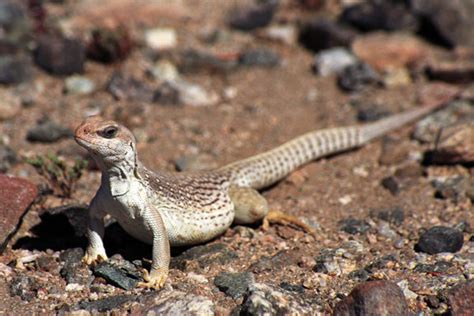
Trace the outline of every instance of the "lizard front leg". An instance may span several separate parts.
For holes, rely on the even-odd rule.
[[[103,243],[104,229],[104,212],[100,209],[97,196],[92,200],[89,209],[89,224],[87,232],[87,236],[89,243],[84,257],[82,261],[89,265],[98,262],[108,260]]]
[[[142,216],[145,225],[152,233],[153,238],[152,263],[150,271],[144,270],[144,278],[145,282],[141,282],[137,285],[141,287],[159,289],[163,287],[168,276],[170,260],[170,244],[164,223],[158,210],[153,206],[148,206]]]

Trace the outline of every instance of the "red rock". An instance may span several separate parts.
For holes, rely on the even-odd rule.
[[[470,281],[460,284],[451,289],[448,295],[448,299],[449,305],[451,309],[451,315],[456,316],[464,316],[472,315],[474,310],[474,280],[470,280]]]
[[[427,45],[423,42],[415,37],[404,34],[377,32],[356,38],[352,45],[352,50],[356,56],[370,65],[378,71],[388,71],[404,67],[409,67],[416,64],[427,57]]]
[[[335,306],[334,316],[368,315],[388,315],[393,316],[404,315],[408,315],[408,306],[402,291],[397,285],[389,281],[382,280],[380,281],[370,281],[359,284],[352,290],[350,294]]]
[[[0,251],[3,250],[8,242],[11,235],[16,229],[22,216],[37,196],[37,187],[32,183],[24,179],[4,175],[0,175]]]

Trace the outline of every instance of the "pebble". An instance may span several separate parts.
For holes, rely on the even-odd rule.
[[[435,254],[439,253],[446,252],[454,253],[458,251],[462,248],[464,240],[463,235],[459,230],[448,227],[442,226],[434,226],[429,229],[421,235],[418,242],[415,247],[415,251],[422,252],[429,254]]]
[[[27,301],[31,301],[37,297],[37,292],[39,285],[37,281],[33,277],[22,275],[18,275],[11,280],[9,284],[9,291],[12,296],[19,296],[22,300]]]
[[[397,206],[397,207],[388,208],[376,209],[371,209],[370,212],[370,216],[373,218],[377,218],[379,219],[387,222],[394,225],[399,226],[404,222],[405,217],[405,213],[403,209],[403,208]]]
[[[276,25],[270,26],[265,29],[265,33],[264,33],[266,37],[272,40],[284,43],[288,45],[292,45],[296,43],[297,37],[297,30],[295,26],[291,24],[287,24],[283,25]]]
[[[436,0],[412,0],[410,3],[414,12],[424,18],[426,28],[421,34],[431,40],[443,44],[449,47],[462,46],[474,47],[474,39],[472,35],[472,30],[474,27],[474,20],[471,18],[474,14],[474,3],[469,0],[452,1]]]
[[[405,2],[387,1],[366,1],[364,2],[358,2],[345,8],[341,14],[340,21],[344,23],[349,24],[365,32],[370,31],[379,30],[396,31],[394,30],[416,31],[418,26],[418,20]]]
[[[335,316],[344,315],[384,315],[403,316],[407,315],[408,305],[401,289],[394,283],[390,281],[381,280],[379,281],[370,281],[358,284],[351,292],[349,295],[336,304],[333,315]]]
[[[37,65],[46,71],[54,75],[71,75],[77,73],[82,73],[84,70],[84,65],[86,54],[84,45],[80,40],[73,38],[67,38],[60,36],[44,35],[39,38],[36,49],[34,53],[34,60]]]
[[[383,83],[385,87],[390,88],[395,88],[399,87],[406,86],[412,83],[412,79],[410,74],[406,67],[401,67],[387,72],[383,77]]]
[[[223,292],[234,299],[237,299],[245,295],[248,291],[250,287],[254,282],[254,277],[252,273],[248,272],[240,272],[236,273],[222,272],[214,278],[214,285],[216,286]]]
[[[2,121],[10,119],[16,116],[21,110],[21,100],[11,92],[5,89],[6,90],[0,90],[0,100],[2,100],[2,102],[0,102],[0,121]]]
[[[238,55],[233,53],[230,56],[214,54],[203,51],[192,49],[187,49],[182,52],[179,56],[178,67],[180,72],[185,73],[198,73],[202,72],[209,73],[221,73],[225,74],[234,69],[235,69],[238,64]]]
[[[176,67],[173,63],[168,60],[163,59],[165,60],[160,60],[155,63],[149,70],[149,74],[156,80],[160,82],[165,81],[174,81],[178,79],[179,79],[179,73]]]
[[[373,33],[369,33],[363,36],[356,38],[352,44],[352,51],[356,57],[373,67],[376,71],[387,72],[406,67],[410,67],[424,60],[427,56],[428,49],[424,43],[416,37],[408,34],[400,33],[394,33],[377,32]]]
[[[66,77],[65,84],[65,89],[66,93],[71,94],[86,95],[91,93],[95,91],[96,87],[94,81],[84,76],[75,75],[67,78]]]
[[[195,246],[184,251],[179,255],[171,258],[171,267],[183,271],[192,270],[196,271],[194,267],[202,269],[214,264],[224,265],[238,258],[237,253],[231,250],[224,244],[220,243],[211,244]]]
[[[125,59],[131,52],[134,45],[129,33],[126,28],[122,27],[115,29],[103,28],[99,27],[94,29],[91,34],[91,38],[87,44],[86,53],[88,58],[103,63],[111,63]]]
[[[338,84],[341,89],[347,92],[351,92],[360,91],[369,85],[372,85],[379,82],[379,77],[372,67],[367,64],[363,63],[359,63],[352,65],[346,66],[338,75]]]
[[[377,230],[378,228],[378,234],[387,238],[395,241],[399,237],[397,233],[390,227],[389,223],[383,221],[378,225]]]
[[[351,53],[346,49],[342,47],[333,47],[335,48],[326,49],[319,52],[315,57],[314,66],[315,70],[319,75],[323,76],[327,76],[340,73],[344,68],[348,66],[357,64],[358,62],[357,58]]]
[[[451,288],[448,293],[448,301],[450,308],[451,315],[455,316],[460,315],[471,315],[474,310],[474,280],[469,280],[469,281],[458,284]]]
[[[379,120],[390,115],[391,113],[378,104],[363,104],[357,102],[357,103],[352,105],[357,109],[357,117],[358,121],[363,122],[371,122]]]
[[[349,47],[354,38],[355,38],[356,32],[349,28],[325,18],[316,18],[316,19],[302,26],[299,36],[299,42],[308,49],[315,52],[335,47]]]
[[[89,311],[106,312],[110,310],[118,308],[126,303],[135,301],[140,297],[135,294],[121,294],[123,295],[118,295],[99,299],[90,301],[84,300],[77,304],[74,309],[83,309]]]
[[[150,103],[154,101],[154,92],[152,88],[147,86],[146,84],[130,76],[129,76],[117,71],[112,74],[107,84],[107,90],[116,100],[122,100],[148,102]]]
[[[191,315],[195,316],[206,315],[216,315],[216,308],[212,300],[204,296],[199,296],[174,290],[172,291],[162,291],[157,295],[150,295],[144,299],[140,299],[140,303],[136,314],[143,315]]]
[[[441,131],[434,150],[429,153],[428,162],[440,164],[467,164],[474,163],[474,124],[470,123],[466,123],[462,124],[458,124],[441,129]]]
[[[30,32],[30,22],[22,4],[15,1],[4,1],[0,1],[0,28],[2,31],[2,39],[8,39],[11,44],[16,45],[25,45],[22,42],[26,36],[28,36]]]
[[[339,227],[340,225],[340,230],[352,235],[356,234],[360,234],[365,232],[371,227],[363,220],[361,220],[352,218],[348,218],[338,222]]]
[[[159,51],[169,50],[175,48],[177,44],[177,35],[175,30],[171,28],[156,28],[152,29],[145,30],[144,36],[146,45],[150,48],[154,50]]]
[[[29,80],[33,77],[33,72],[30,60],[24,57],[18,56],[4,55],[0,55],[0,84],[4,84],[8,85],[13,84],[18,84]]]
[[[418,294],[410,290],[409,285],[407,280],[403,280],[397,283],[397,284],[402,290],[404,295],[407,299],[414,300],[418,297]]]
[[[435,195],[440,198],[452,200],[456,202],[466,198],[467,197],[474,201],[474,181],[471,177],[467,176],[457,176],[443,179],[436,179],[431,183],[436,190]]]
[[[47,118],[38,121],[37,127],[30,128],[27,132],[26,139],[31,142],[52,143],[64,138],[72,137],[73,133],[71,129],[64,127],[52,121]]]
[[[38,191],[36,185],[25,179],[3,175],[0,174],[0,218],[3,220],[0,220],[0,253],[4,250],[11,238],[13,233],[17,230],[20,220],[25,213],[36,198]]]
[[[219,97],[213,92],[207,92],[204,88],[197,84],[192,83],[182,80],[178,80],[171,82],[169,82],[170,86],[174,88],[178,93],[179,103],[186,105],[193,106],[208,106],[216,104],[219,100]]]
[[[233,9],[228,13],[227,24],[232,28],[243,31],[251,31],[263,27],[267,26],[271,21],[277,8],[279,1],[275,0],[269,1],[264,1],[260,4],[255,5],[238,7]]]
[[[389,176],[382,179],[381,184],[384,188],[388,190],[392,195],[398,195],[402,190],[406,189],[407,185],[407,183],[400,178],[395,176]]]
[[[91,271],[82,263],[82,259],[84,255],[84,250],[81,248],[70,248],[60,253],[60,261],[64,262],[62,269],[60,271],[60,275],[66,280],[67,284],[78,284],[83,285],[88,287],[92,283],[93,279]]]
[[[93,271],[96,276],[102,277],[108,281],[108,282],[125,290],[130,290],[134,288],[138,282],[138,280],[135,276],[131,276],[115,262],[114,263],[108,262],[103,262],[99,264],[94,267]]]
[[[241,66],[254,67],[265,67],[270,68],[278,66],[280,63],[280,59],[279,55],[275,52],[271,50],[264,48],[258,48],[242,52],[239,57],[239,63]]]
[[[0,145],[0,173],[5,173],[9,168],[10,170],[11,166],[17,162],[17,156],[14,150],[8,146],[1,144]]]

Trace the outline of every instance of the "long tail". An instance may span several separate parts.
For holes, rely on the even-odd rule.
[[[361,146],[373,139],[398,128],[410,122],[418,119],[430,113],[443,105],[442,102],[432,106],[426,106],[406,111],[372,123],[356,126],[320,130],[307,133],[264,153],[244,159],[222,167],[219,171],[227,174],[234,185],[250,187],[260,189],[268,186],[281,179],[300,166],[314,160],[325,156]]]

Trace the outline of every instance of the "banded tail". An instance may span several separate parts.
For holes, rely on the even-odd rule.
[[[307,133],[264,153],[241,160],[222,167],[219,171],[229,175],[230,181],[234,185],[259,189],[266,187],[281,179],[300,166],[316,159],[332,154],[358,147],[376,138],[424,116],[441,107],[443,103],[432,106],[426,106],[403,112],[375,122],[357,126],[324,129]]]

